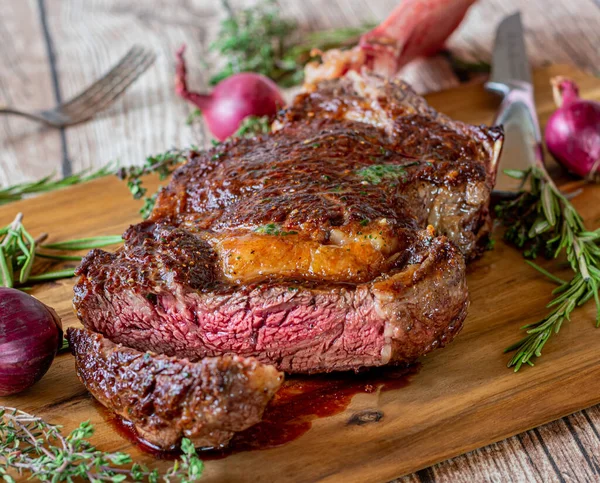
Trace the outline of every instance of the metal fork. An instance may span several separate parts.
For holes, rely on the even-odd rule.
[[[140,46],[134,46],[127,53],[114,67],[98,80],[72,98],[52,109],[29,112],[7,106],[0,106],[0,114],[12,114],[22,116],[58,128],[77,124],[89,119],[108,106],[113,102],[142,74],[151,66],[155,59],[154,53]]]

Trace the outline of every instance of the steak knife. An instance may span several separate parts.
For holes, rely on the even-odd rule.
[[[494,121],[494,125],[503,125],[505,133],[503,149],[500,157],[494,193],[503,196],[511,196],[522,188],[521,181],[506,175],[503,170],[512,169],[524,170],[535,164],[543,163],[543,155],[540,129],[535,106],[531,72],[526,50],[520,11],[503,19],[497,29],[492,60],[492,70],[490,80],[484,85],[487,90],[502,96],[503,100]]]

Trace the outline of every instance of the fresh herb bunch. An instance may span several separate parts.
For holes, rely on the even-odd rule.
[[[43,193],[52,191],[88,181],[114,173],[115,167],[114,163],[110,163],[94,172],[84,171],[59,180],[52,179],[53,174],[34,182],[17,184],[6,188],[0,189],[0,205],[23,199],[26,195]]]
[[[93,482],[113,482],[132,481],[165,482],[178,481],[186,483],[196,481],[201,477],[203,470],[203,463],[198,457],[193,444],[187,439],[183,439],[181,446],[182,456],[162,477],[157,471],[133,462],[130,455],[123,453],[111,453],[100,451],[90,443],[89,439],[95,430],[89,422],[84,422],[67,436],[63,436],[59,426],[52,425],[39,418],[14,408],[0,406],[0,477],[8,483],[15,483],[14,478],[9,474],[28,475],[41,481],[56,483],[81,479]]]
[[[531,188],[529,192],[524,192],[514,200],[500,203],[496,208],[496,214],[506,227],[505,239],[523,250],[526,257],[535,258],[540,252],[554,259],[564,252],[574,275],[570,280],[562,280],[530,261],[528,263],[559,285],[552,293],[556,297],[546,306],[552,310],[538,322],[524,326],[527,335],[521,340],[507,348],[506,352],[516,352],[508,365],[518,371],[523,364],[533,365],[532,359],[541,356],[543,347],[552,335],[558,332],[563,322],[569,320],[573,310],[594,298],[597,308],[596,325],[600,326],[600,303],[598,292],[600,285],[600,229],[591,232],[586,229],[582,218],[570,202],[555,185],[549,176],[542,168],[535,166],[525,171],[511,170],[506,173],[524,181],[529,181]]]
[[[296,22],[282,18],[280,10],[274,0],[264,0],[251,7],[235,12],[227,0],[221,1],[228,14],[227,18],[222,21],[218,39],[211,44],[211,50],[218,52],[222,58],[227,59],[226,66],[209,80],[212,85],[233,74],[247,71],[260,73],[272,79],[284,87],[296,85],[302,82],[304,65],[311,59],[310,50],[315,49],[324,50],[353,45],[357,42],[361,34],[372,27],[346,28],[311,33],[301,40]]]
[[[83,257],[74,255],[63,255],[55,251],[62,251],[85,250],[120,243],[123,239],[119,236],[104,236],[43,245],[41,244],[48,236],[45,234],[35,239],[23,225],[23,216],[20,212],[11,224],[0,229],[0,286],[6,287],[21,286],[34,283],[73,277],[75,270],[71,268],[34,275],[30,275],[35,261],[38,257],[60,261],[80,261]]]
[[[217,40],[211,44],[210,49],[218,52],[227,59],[226,67],[210,79],[210,84],[215,84],[235,73],[249,71],[258,73],[271,77],[275,80],[293,71],[293,67],[280,62],[284,51],[286,38],[297,30],[296,22],[282,19],[278,7],[274,1],[270,0],[260,3],[254,6],[235,13],[227,0],[221,0],[228,15],[222,22]]]
[[[126,180],[129,189],[135,199],[140,199],[144,198],[144,206],[139,210],[144,220],[150,216],[156,200],[158,192],[150,196],[146,196],[147,192],[147,188],[143,186],[141,177],[148,174],[157,173],[161,181],[165,180],[178,166],[186,160],[184,151],[173,149],[161,154],[147,157],[143,165],[139,166],[123,167],[118,170],[116,174],[122,180]]]

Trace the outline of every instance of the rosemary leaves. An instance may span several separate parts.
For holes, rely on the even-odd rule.
[[[501,203],[496,208],[497,216],[507,228],[505,232],[505,239],[524,251],[525,257],[534,258],[541,253],[554,258],[564,252],[574,275],[570,280],[562,280],[532,262],[527,262],[559,285],[552,293],[555,298],[546,306],[551,310],[544,318],[537,322],[523,327],[527,332],[524,338],[507,348],[506,352],[516,352],[507,365],[518,371],[523,364],[533,365],[533,360],[541,355],[543,347],[553,334],[558,333],[563,322],[570,319],[571,314],[574,309],[593,299],[597,307],[596,325],[600,326],[600,303],[598,292],[600,285],[600,228],[593,231],[587,230],[581,217],[570,202],[558,189],[544,170],[537,166],[525,171],[509,171],[510,175],[530,181],[531,190],[523,193],[514,200]]]
[[[186,483],[196,481],[201,477],[204,467],[192,443],[187,439],[183,439],[181,445],[182,456],[162,477],[157,470],[151,470],[144,465],[133,463],[129,454],[103,452],[90,443],[89,439],[95,430],[89,422],[82,423],[67,436],[63,435],[59,426],[51,425],[40,418],[14,408],[0,406],[0,478],[9,483],[16,483],[12,475],[28,476],[32,479],[56,483],[65,481],[70,482],[80,479],[93,482],[114,482],[133,481],[164,482],[177,481]]]
[[[20,212],[11,224],[0,229],[0,286],[7,287],[23,286],[28,284],[74,277],[74,268],[69,268],[32,275],[33,264],[38,257],[62,262],[67,261],[80,261],[83,257],[74,255],[66,255],[55,252],[60,251],[75,251],[101,247],[121,243],[122,239],[120,236],[104,236],[43,245],[43,241],[48,237],[45,233],[36,239],[30,234],[23,224],[23,216]]]
[[[59,180],[53,180],[51,175],[34,182],[17,184],[6,188],[0,189],[0,205],[23,199],[26,195],[45,193],[88,181],[114,173],[115,167],[113,163],[110,163],[94,172],[86,171],[69,176]]]

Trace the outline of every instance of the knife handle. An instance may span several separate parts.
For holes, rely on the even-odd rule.
[[[541,132],[535,106],[532,87],[526,84],[511,87],[504,97],[494,121],[494,125],[498,125],[505,124],[508,119],[514,117],[515,114],[519,114],[525,121],[526,125],[522,126],[525,129],[530,132],[533,144],[532,148],[534,155],[535,161],[538,167],[544,168],[544,159]]]

